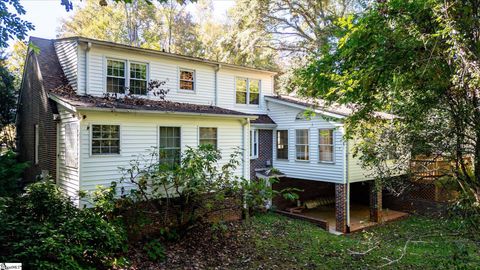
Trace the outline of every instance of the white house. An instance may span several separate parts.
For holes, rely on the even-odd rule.
[[[24,71],[17,115],[18,147],[21,159],[31,162],[32,166],[25,174],[26,179],[32,180],[39,174],[50,174],[61,188],[78,203],[79,190],[93,190],[98,185],[106,185],[121,178],[119,167],[126,166],[131,159],[155,147],[165,150],[164,162],[178,162],[180,153],[187,147],[206,143],[215,144],[225,158],[237,148],[243,149],[243,158],[236,173],[246,178],[261,176],[263,170],[272,166],[280,170],[285,176],[281,182],[293,185],[307,181],[310,185],[330,184],[336,207],[336,229],[343,232],[347,231],[349,226],[350,183],[372,180],[349,151],[349,143],[343,140],[344,129],[341,119],[351,113],[346,107],[324,107],[295,98],[276,96],[274,89],[275,72],[222,63],[191,57],[79,37],[50,40],[32,37],[30,41],[41,49],[39,53],[29,50]],[[165,82],[164,88],[170,89],[164,101],[146,90],[148,83],[155,80]],[[381,194],[371,192],[370,198],[372,210],[377,212],[381,206]],[[144,101],[135,103],[127,102],[122,98],[125,94],[133,94]],[[317,113],[311,120],[303,117],[304,110],[313,110]],[[116,93],[120,98],[107,97],[109,93]]]

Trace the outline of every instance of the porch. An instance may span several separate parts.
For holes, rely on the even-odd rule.
[[[337,184],[324,182],[312,181],[298,179],[284,178],[273,188],[280,189],[287,187],[294,187],[305,190],[299,194],[299,201],[295,203],[286,201],[282,199],[278,199],[273,203],[277,208],[277,212],[290,217],[309,221],[330,232],[343,233],[355,232],[372,226],[406,217],[407,213],[382,208],[382,192],[377,190],[372,181],[344,184]]]

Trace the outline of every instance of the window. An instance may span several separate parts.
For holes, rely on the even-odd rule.
[[[147,93],[147,66],[146,64],[138,63],[130,63],[130,83],[129,90],[130,94],[142,95],[146,95]]]
[[[172,167],[180,164],[181,150],[181,138],[180,127],[160,127],[159,132],[159,158],[160,164],[164,164],[168,165]]]
[[[118,154],[120,153],[120,125],[92,125],[92,139],[91,143],[92,155]]]
[[[209,144],[217,148],[217,128],[214,128],[200,127],[199,131],[200,135],[199,142],[200,145],[205,145]]]
[[[195,77],[195,73],[193,70],[189,70],[181,69],[180,72],[180,80],[179,84],[180,86],[180,90],[193,91],[195,91],[195,81],[194,83]]]
[[[277,131],[277,159],[283,159],[288,160],[288,130],[281,130]]]
[[[259,103],[260,87],[260,80],[254,79],[240,78],[236,78],[236,103],[239,104],[253,104],[258,105]]]
[[[333,162],[334,160],[334,149],[333,130],[331,129],[320,129],[319,132],[319,161],[324,162]]]
[[[125,72],[126,62],[124,61],[120,61],[107,59],[107,92],[112,93],[125,93]]]
[[[258,80],[249,80],[249,104],[259,104],[259,97],[260,85],[260,81]]]
[[[250,157],[253,158],[257,158],[258,156],[258,130],[256,129],[252,129],[250,132]]]
[[[34,163],[37,164],[39,163],[39,126],[40,125],[36,124],[34,126]]]
[[[309,160],[309,139],[308,137],[309,133],[307,129],[303,129],[301,130],[296,130],[296,159],[299,160]]]

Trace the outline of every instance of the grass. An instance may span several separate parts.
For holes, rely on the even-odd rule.
[[[253,269],[361,269],[383,268],[388,269],[480,269],[480,246],[475,241],[460,233],[459,224],[445,219],[434,219],[413,216],[401,221],[394,222],[365,231],[345,236],[338,236],[330,234],[307,222],[295,220],[274,214],[264,214],[252,218],[246,226],[250,232],[249,241],[250,249],[254,249],[253,257],[242,265],[244,268]]]

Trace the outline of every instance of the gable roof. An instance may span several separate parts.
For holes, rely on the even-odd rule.
[[[351,115],[355,112],[355,108],[354,104],[348,105],[333,104],[329,104],[325,101],[321,99],[309,99],[301,98],[290,96],[284,96],[280,95],[278,96],[265,96],[265,99],[274,102],[295,107],[299,107],[305,109],[312,109],[321,114],[338,118],[343,118],[347,117]],[[392,114],[381,112],[375,112],[375,116],[384,119],[390,120],[396,118],[396,116]]]
[[[208,105],[198,105],[194,104],[138,98],[123,98],[84,96],[77,95],[70,85],[63,71],[56,53],[54,45],[55,40],[44,39],[31,36],[30,41],[40,49],[37,57],[43,84],[45,90],[54,101],[65,103],[76,108],[105,110],[106,111],[134,111],[164,112],[194,114],[222,115],[239,116],[255,119],[257,116],[236,111]]]
[[[74,37],[60,38],[53,41],[58,41],[73,40],[78,42],[82,42],[117,48],[146,53],[164,56],[166,57],[184,60],[202,63],[217,66],[222,66],[237,69],[253,71],[271,74],[276,76],[277,72],[271,70],[263,69],[241,65],[232,64],[224,62],[215,61],[203,58],[184,55],[175,53],[167,52],[160,50],[151,49],[138,47],[124,44],[101,40],[89,38],[78,36],[72,36]]]

